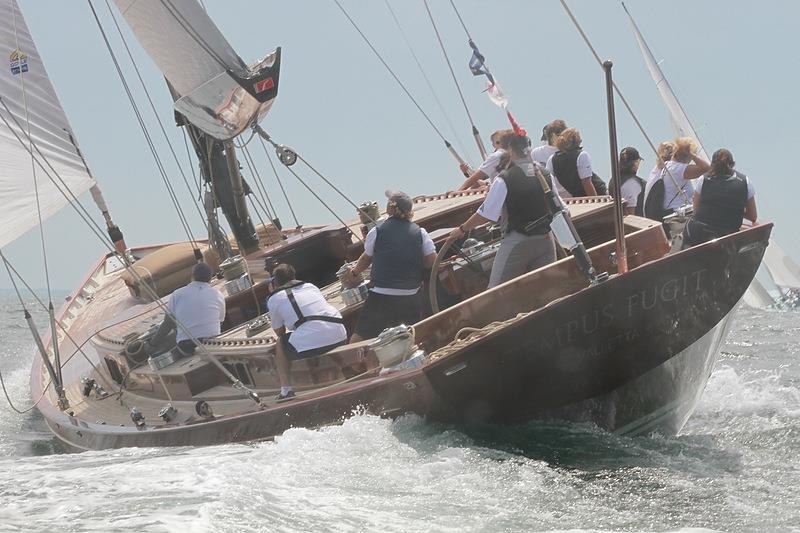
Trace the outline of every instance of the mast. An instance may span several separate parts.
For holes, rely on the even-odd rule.
[[[186,128],[200,163],[201,175],[210,188],[215,202],[222,210],[242,254],[248,254],[258,249],[258,238],[245,201],[245,196],[250,190],[242,178],[232,141],[222,142],[204,133],[200,129],[185,121],[181,115],[176,113],[180,125]],[[228,255],[221,250],[218,250],[222,258]]]
[[[619,275],[628,271],[626,244],[625,240],[621,191],[621,181],[620,177],[615,116],[612,71],[613,63],[608,60],[603,63],[605,74],[607,100],[608,118],[612,179],[614,186],[612,191],[614,202],[615,215],[614,220],[616,239],[616,256]]]
[[[249,65],[240,58],[197,0],[183,0],[179,2],[147,2],[131,0],[114,0],[136,37],[164,75],[173,97],[177,123],[187,128],[198,156],[205,181],[210,185],[217,204],[221,207],[243,254],[258,250],[258,238],[247,209],[245,197],[249,190],[240,173],[232,140],[246,129],[256,124],[268,112],[277,96],[281,57],[280,47]]]

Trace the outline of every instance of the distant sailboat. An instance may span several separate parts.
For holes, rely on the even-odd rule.
[[[800,289],[800,268],[784,251],[774,240],[770,240],[769,245],[766,251],[763,261],[770,276],[779,290],[782,298],[792,293],[796,295]]]
[[[688,136],[696,140],[698,144],[698,153],[706,160],[711,161],[687,115],[676,96],[639,29],[623,1],[622,6],[628,16],[633,28],[634,34],[649,72],[669,113],[673,131],[676,137]],[[771,276],[775,278],[773,271],[777,271],[781,274],[787,274],[786,280],[800,287],[800,270],[794,262],[771,240],[764,261]],[[751,306],[761,308],[767,307],[775,303],[774,299],[758,279],[754,278],[744,297],[746,303]],[[776,280],[776,285],[781,286]]]

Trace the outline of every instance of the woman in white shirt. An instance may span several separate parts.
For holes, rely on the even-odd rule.
[[[647,186],[645,194],[645,201],[659,181],[663,182],[663,199],[661,203],[662,213],[645,213],[650,218],[661,220],[665,216],[674,213],[676,209],[691,202],[694,190],[692,180],[700,177],[710,169],[710,164],[697,154],[697,145],[693,139],[687,137],[683,137],[670,144],[664,143],[659,147],[659,157],[663,164],[652,171]],[[661,147],[664,147],[663,154]]]
[[[461,169],[468,177],[458,190],[464,190],[481,186],[482,180],[488,180],[490,184],[500,171],[498,167],[501,158],[508,147],[508,143],[513,134],[513,130],[508,129],[504,130],[496,130],[490,137],[491,142],[495,151],[486,158],[481,164],[477,170],[471,171],[466,164],[462,165]]]

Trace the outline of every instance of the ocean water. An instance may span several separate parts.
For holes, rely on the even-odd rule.
[[[270,443],[175,449],[134,449],[66,454],[49,434],[36,410],[20,416],[0,397],[0,531],[176,531],[218,532],[283,531],[690,531],[800,531],[800,312],[742,310],[695,413],[679,436],[616,437],[586,425],[544,424],[475,430],[429,423],[412,415],[393,421],[360,414],[337,426],[317,430],[293,429]],[[31,406],[27,377],[31,358],[30,337],[14,300],[3,297],[0,301],[0,367],[10,396],[18,407]]]

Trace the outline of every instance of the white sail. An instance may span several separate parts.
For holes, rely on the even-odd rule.
[[[671,88],[634,20],[623,3],[623,7],[628,15],[633,28],[636,39],[647,67],[663,101],[668,110],[673,131],[677,137],[687,136],[697,140],[699,148],[698,154],[706,160],[711,161],[701,144],[698,136],[676,96]]]
[[[114,0],[117,6],[141,44],[181,98],[175,102],[176,109],[195,125],[215,138],[228,139],[237,135],[254,121],[258,121],[269,110],[277,93],[280,53],[279,48],[249,67],[238,56],[197,0]]]
[[[743,298],[745,302],[748,306],[761,309],[769,307],[775,303],[773,298],[760,281],[756,278],[754,278],[744,295]]]
[[[94,183],[71,139],[71,129],[19,8],[15,0],[0,0],[0,48],[6,64],[0,66],[0,206],[0,247],[4,246],[38,224],[36,189],[43,219],[53,215],[69,202],[60,190],[68,189],[76,196],[90,188]]]
[[[800,289],[800,268],[778,245],[775,241],[771,239],[764,256],[764,263],[769,273],[777,286],[784,289]]]

